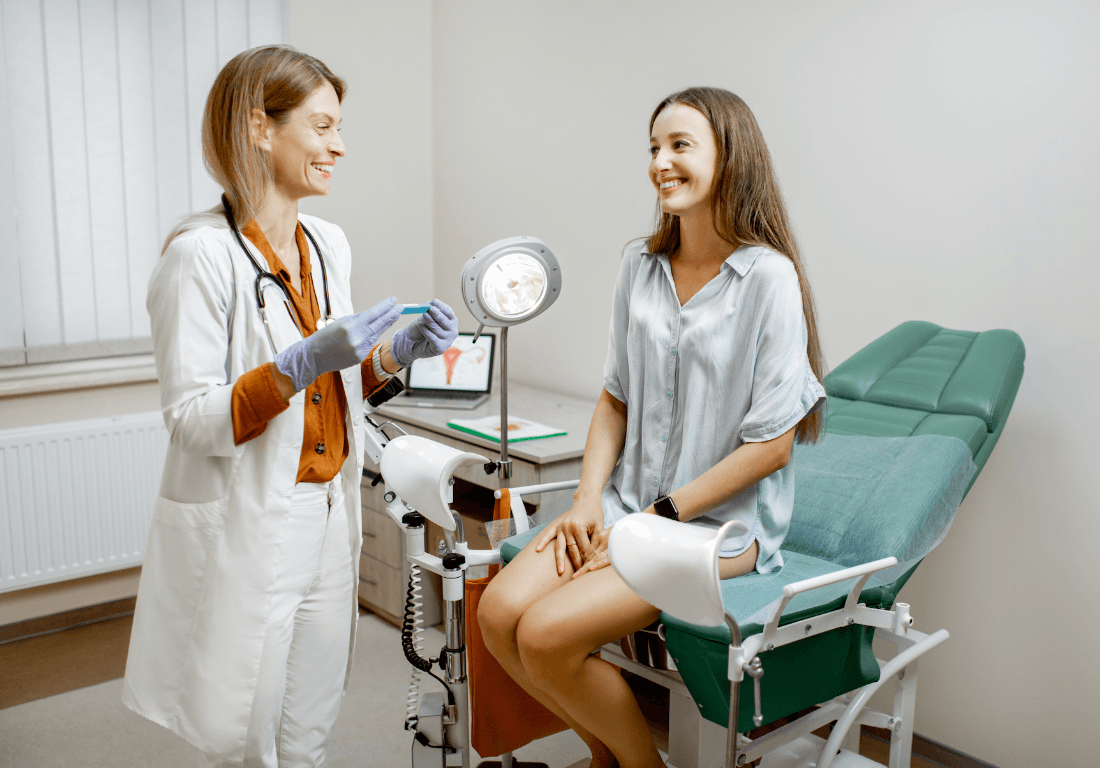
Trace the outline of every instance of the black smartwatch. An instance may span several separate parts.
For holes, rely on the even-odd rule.
[[[679,522],[679,513],[673,500],[667,494],[658,498],[654,502],[654,509],[659,516]]]

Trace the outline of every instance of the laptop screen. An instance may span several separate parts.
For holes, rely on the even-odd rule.
[[[484,332],[474,345],[474,333],[461,333],[447,351],[437,357],[416,360],[407,368],[406,387],[410,395],[439,394],[451,392],[479,394],[490,392],[493,362],[495,336]]]

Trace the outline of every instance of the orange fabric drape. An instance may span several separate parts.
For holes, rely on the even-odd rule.
[[[477,619],[477,608],[482,593],[500,568],[491,564],[487,578],[467,580],[465,592],[469,693],[471,705],[471,744],[480,756],[489,757],[516,750],[534,740],[565,730],[567,725],[519,686],[500,665],[485,646]],[[507,520],[510,516],[510,493],[503,489],[494,507],[494,520]]]

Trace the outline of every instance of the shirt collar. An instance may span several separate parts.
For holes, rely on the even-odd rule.
[[[742,245],[738,248],[723,262],[728,265],[743,278],[751,268],[762,250],[759,246]]]
[[[724,263],[734,270],[743,278],[751,268],[762,250],[761,246],[742,245],[735,250],[730,256],[725,259]],[[652,256],[665,254],[655,254],[643,249],[642,254]]]

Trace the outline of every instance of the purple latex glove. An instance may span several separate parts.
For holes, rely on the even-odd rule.
[[[291,378],[296,392],[305,389],[323,373],[348,368],[362,362],[367,356],[381,334],[400,317],[401,307],[396,304],[396,299],[391,297],[358,314],[340,318],[277,354],[274,361],[279,371]]]
[[[391,342],[390,351],[396,362],[403,367],[408,366],[414,359],[438,356],[451,346],[458,334],[456,317],[450,307],[438,299],[434,299],[428,311],[421,316],[419,321],[396,332]]]

